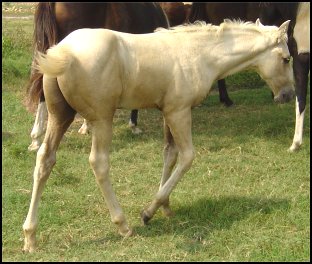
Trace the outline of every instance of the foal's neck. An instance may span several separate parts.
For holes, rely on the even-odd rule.
[[[214,44],[216,48],[213,48],[215,56],[215,66],[219,71],[218,79],[221,79],[238,72],[252,67],[255,65],[255,62],[260,54],[266,50],[269,44],[269,39],[259,32],[234,29],[236,30],[227,30],[224,32],[222,34]]]

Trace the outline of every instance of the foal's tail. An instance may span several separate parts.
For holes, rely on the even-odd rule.
[[[36,71],[37,69],[39,73],[47,75],[47,76],[56,78],[56,77],[61,75],[66,72],[66,71],[69,67],[73,59],[73,57],[69,49],[66,45],[56,45],[58,46],[54,46],[48,50],[47,54],[44,54],[40,52],[37,53],[36,57],[37,65],[35,65]]]

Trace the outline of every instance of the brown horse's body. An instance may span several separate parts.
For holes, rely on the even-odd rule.
[[[185,4],[182,2],[159,2],[160,5],[166,14],[168,18],[171,27],[183,24],[187,22],[190,14],[191,6],[190,4]]]
[[[255,21],[258,17],[264,25],[273,25],[280,26],[284,20],[291,20],[288,31],[288,46],[292,57],[293,55],[293,62],[297,102],[296,105],[296,129],[293,143],[289,150],[293,151],[298,149],[302,143],[302,137],[304,113],[306,105],[307,89],[309,69],[310,69],[309,58],[310,50],[305,50],[304,52],[298,51],[297,47],[301,42],[305,42],[309,37],[309,31],[302,26],[296,30],[304,30],[306,33],[301,34],[299,38],[295,39],[294,36],[294,30],[297,20],[299,6],[303,6],[307,11],[308,14],[300,21],[305,20],[303,24],[310,25],[310,4],[308,3],[289,2],[281,3],[241,2],[243,3],[193,3],[189,19],[191,23],[197,20],[202,20],[215,25],[222,23],[225,18],[232,19],[240,19],[246,21]],[[232,100],[228,96],[224,79],[219,79],[218,84],[220,97],[220,101],[229,106],[233,104]]]
[[[168,28],[169,24],[166,16],[159,4],[155,3],[62,3],[58,2],[54,3],[46,2],[40,2],[37,7],[35,14],[34,45],[35,51],[44,52],[50,47],[56,44],[74,30],[82,28],[106,28],[118,31],[137,34],[153,32],[156,28],[161,27]],[[27,90],[27,105],[28,109],[34,111],[39,101],[44,102],[44,97],[42,85],[42,75],[35,70],[33,68]],[[29,148],[31,150],[37,150],[40,144],[39,138],[44,132],[42,119],[44,115],[42,112],[45,107],[39,106],[35,125],[31,134],[33,142]],[[131,125],[136,127],[138,111],[134,109],[131,113]],[[32,65],[35,66],[35,60]]]

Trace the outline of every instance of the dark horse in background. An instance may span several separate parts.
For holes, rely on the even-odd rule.
[[[48,48],[58,43],[70,33],[76,29],[85,28],[107,28],[112,30],[136,34],[153,32],[156,28],[160,27],[169,28],[168,20],[164,12],[158,3],[147,2],[135,3],[81,3],[39,2],[35,12],[34,23],[34,52],[39,51],[45,53]],[[28,150],[37,150],[41,144],[39,139],[44,132],[44,120],[47,113],[44,96],[42,82],[42,75],[32,67],[32,70],[29,84],[27,88],[27,108],[32,111],[38,103],[38,109],[35,124],[31,134],[33,141]],[[130,124],[134,132],[137,125],[138,110],[131,110]],[[33,60],[33,66],[37,63]]]
[[[190,12],[189,21],[193,22],[197,20],[202,20],[212,24],[219,25],[225,18],[232,19],[240,19],[246,21],[256,21],[257,18],[260,18],[261,23],[265,25],[273,25],[280,26],[284,20],[291,20],[288,30],[288,44],[291,56],[293,57],[293,65],[295,82],[296,102],[296,122],[294,138],[292,145],[288,151],[294,151],[298,149],[302,143],[304,113],[306,104],[308,77],[310,69],[310,3],[289,2],[285,3],[274,2],[270,3],[251,2],[233,3],[201,3],[193,3]],[[220,101],[229,106],[233,104],[232,100],[229,97],[226,89],[225,80],[221,78],[218,82]]]
[[[191,8],[191,4],[180,2],[158,2],[166,14],[170,24],[170,27],[172,27],[183,24],[187,22],[190,14]]]

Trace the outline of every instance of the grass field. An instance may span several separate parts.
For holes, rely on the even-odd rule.
[[[32,54],[32,20],[28,19],[2,19],[2,261],[40,261],[191,261],[266,261],[296,262],[310,260],[310,87],[305,121],[303,145],[299,152],[288,154],[287,149],[291,145],[295,123],[294,102],[280,106],[273,103],[269,89],[257,75],[252,73],[237,74],[227,79],[229,93],[235,104],[234,108],[226,108],[220,104],[216,90],[198,107],[193,110],[193,141],[196,151],[196,157],[192,167],[171,194],[171,203],[176,215],[168,220],[159,211],[147,226],[141,226],[139,213],[152,199],[158,188],[162,166],[162,152],[163,146],[161,113],[156,110],[139,110],[139,124],[144,134],[133,136],[127,126],[130,110],[117,110],[114,120],[114,132],[110,158],[112,183],[121,204],[136,235],[127,239],[121,238],[117,233],[116,227],[111,223],[109,213],[88,162],[91,139],[91,135],[83,136],[77,133],[82,120],[77,119],[67,132],[57,154],[57,161],[45,188],[39,210],[39,227],[37,232],[38,250],[32,254],[22,254],[23,240],[22,226],[28,211],[32,187],[32,175],[37,154],[28,152],[27,148],[31,141],[29,136],[35,117],[24,109],[25,85],[29,76]]]

